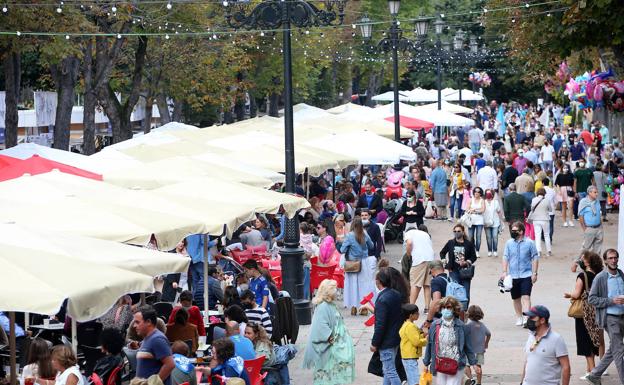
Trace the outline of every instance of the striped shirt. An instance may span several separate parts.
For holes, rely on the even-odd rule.
[[[267,311],[263,307],[257,306],[253,309],[246,309],[245,312],[248,319],[248,323],[256,323],[260,325],[264,328],[267,334],[270,339],[272,335],[272,324],[271,319]]]

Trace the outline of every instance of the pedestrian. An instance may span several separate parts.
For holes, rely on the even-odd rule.
[[[79,368],[76,356],[71,348],[65,345],[57,345],[52,349],[51,356],[51,361],[53,369],[57,371],[56,379],[49,379],[37,378],[36,380],[38,384],[45,385],[86,385],[86,381]]]
[[[514,182],[509,187],[509,194],[504,198],[503,205],[505,221],[509,224],[509,228],[511,233],[511,224],[517,221],[524,222],[525,217],[525,213],[527,213],[530,207],[525,198],[516,192],[516,187]]]
[[[414,190],[408,190],[406,202],[402,205],[401,209],[405,224],[405,232],[411,228],[416,228],[424,223],[425,208],[421,200],[417,197]]]
[[[517,319],[516,326],[526,326],[526,317],[523,317],[523,311],[527,311],[531,307],[531,302],[530,298],[533,286],[537,280],[539,261],[539,255],[533,241],[525,236],[525,228],[523,223],[518,221],[511,224],[511,238],[506,242],[503,258],[503,273],[501,277],[503,279],[509,274],[512,279],[511,297],[513,301],[514,308]]]
[[[542,235],[544,236],[546,248],[549,257],[552,255],[552,250],[550,233],[549,229],[550,225],[550,212],[555,211],[551,200],[546,199],[546,191],[543,187],[538,189],[536,198],[535,196],[531,203],[531,209],[528,217],[531,220],[535,230],[535,240],[538,254],[541,256],[541,245]]]
[[[608,349],[596,367],[584,378],[590,383],[596,385],[602,384],[600,378],[611,363],[615,362],[619,377],[620,383],[624,383],[624,346],[622,329],[624,329],[624,273],[618,268],[619,254],[616,249],[607,249],[603,255],[603,259],[607,268],[596,275],[590,290],[588,302],[596,308],[596,319],[598,326],[606,330],[609,336],[610,344]]]
[[[551,210],[549,213],[549,233],[551,241],[551,245],[554,244],[554,237],[553,239],[554,231],[555,208],[556,206],[556,192],[550,185],[550,178],[544,177],[542,180],[543,187],[545,190],[545,200],[551,202]]]
[[[355,355],[353,341],[346,327],[340,312],[335,303],[337,292],[337,281],[327,279],[322,281],[312,301],[315,306],[310,332],[303,359],[303,368],[314,369],[313,385],[327,385],[350,384],[355,380]]]
[[[608,176],[606,173],[606,168],[601,160],[596,163],[596,167],[593,173],[594,181],[596,186],[598,190],[598,199],[600,203],[602,218],[603,222],[607,221],[607,212],[606,208],[607,198],[608,195],[604,187],[608,184]]]
[[[578,168],[574,172],[574,184],[573,188],[575,193],[574,210],[573,215],[578,221],[579,211],[579,207],[580,201],[587,196],[587,191],[590,185],[594,185],[595,187],[595,182],[593,178],[593,172],[586,167],[586,163],[584,159],[580,159],[578,163]]]
[[[403,304],[402,310],[404,321],[399,333],[401,339],[400,346],[402,362],[407,378],[407,385],[418,385],[420,376],[418,363],[418,359],[422,357],[422,352],[423,348],[427,343],[427,335],[422,332],[416,325],[419,315],[419,310],[417,305],[413,304]]]
[[[464,377],[464,370],[467,365],[473,366],[474,371],[478,372],[476,357],[473,350],[467,326],[459,318],[463,306],[453,297],[447,296],[439,301],[441,318],[434,320],[429,329],[427,348],[423,361],[426,371],[430,371],[436,378],[436,385],[461,385]]]
[[[464,175],[459,162],[457,162],[453,167],[453,169],[450,180],[451,180],[450,193],[450,217],[459,219],[463,214],[462,206],[463,196],[463,191]]]
[[[257,261],[253,259],[248,259],[243,265],[245,274],[249,279],[249,289],[255,294],[256,302],[257,304],[267,310],[268,310],[270,292],[267,279],[263,276]]]
[[[388,268],[381,268],[377,274],[375,279],[375,283],[379,291],[375,305],[375,319],[374,330],[370,350],[374,352],[378,351],[382,362],[383,380],[383,385],[401,385],[401,381],[398,375],[395,364],[396,360],[397,349],[400,343],[400,338],[399,331],[403,321],[400,312],[396,310],[402,307],[401,293],[391,288],[392,282],[392,276],[389,272]]]
[[[560,173],[558,173],[555,179],[555,185],[557,188],[557,201],[561,203],[561,210],[563,223],[562,227],[574,226],[572,219],[573,202],[574,198],[574,175],[571,173],[569,164],[564,164]]]
[[[471,200],[466,214],[470,214],[471,224],[469,231],[470,239],[474,243],[477,256],[478,258],[479,256],[482,232],[484,225],[484,220],[483,215],[485,211],[485,200],[483,199],[484,195],[483,189],[479,187],[475,187],[472,192],[473,196]]]
[[[360,195],[357,204],[357,208],[368,208],[374,222],[377,215],[383,208],[383,204],[382,197],[375,193],[372,183],[369,179],[364,185],[364,193]]]
[[[499,200],[495,198],[495,190],[491,189],[485,191],[485,210],[483,215],[484,219],[484,227],[486,236],[486,240],[488,252],[488,257],[497,257],[498,238],[501,227],[501,223],[500,216],[502,211],[500,205]]]
[[[531,173],[533,168],[527,167],[516,179],[515,183],[518,193],[524,197],[529,205],[535,195],[535,182]]]
[[[488,347],[491,336],[491,332],[481,320],[485,317],[483,311],[478,305],[470,305],[467,312],[468,321],[467,326],[470,333],[470,338],[473,350],[476,356],[477,365],[476,380],[473,377],[471,369],[467,366],[465,371],[467,377],[473,381],[472,384],[481,385],[482,379],[482,368],[484,364],[484,355]]]
[[[466,290],[466,295],[470,300],[470,289],[472,277],[474,276],[475,265],[477,258],[475,248],[473,244],[466,234],[463,224],[456,224],[453,228],[453,239],[448,241],[440,252],[440,258],[446,261],[446,268],[449,272],[450,278],[462,285]]]
[[[449,197],[449,192],[446,174],[443,167],[443,160],[439,160],[433,163],[434,168],[429,179],[438,213],[438,218],[442,220],[448,219],[447,209]]]
[[[530,332],[528,339],[525,345],[526,358],[521,385],[569,385],[570,381],[570,366],[567,348],[564,340],[561,335],[552,330],[552,327],[549,321],[550,313],[546,307],[537,305],[524,312],[524,316],[528,317],[527,326]]]
[[[582,318],[575,318],[575,330],[577,350],[577,355],[586,357],[586,374],[580,379],[584,379],[595,368],[595,356],[599,354],[601,349],[604,354],[604,341],[601,341],[604,332],[596,326],[595,317],[595,311],[592,305],[588,306],[587,297],[591,289],[594,280],[597,274],[603,270],[603,263],[599,255],[593,252],[585,251],[578,262],[582,270],[577,276],[574,289],[571,293],[564,293],[564,298],[569,298],[572,300],[579,300],[583,301],[583,309],[591,309],[590,313],[585,311]]]
[[[477,173],[477,186],[484,190],[492,189],[493,190],[498,190],[498,176],[496,170],[492,166],[492,161],[489,160],[485,162],[485,166],[479,169]]]
[[[374,291],[373,274],[375,269],[376,259],[374,256],[369,256],[369,249],[373,248],[373,244],[369,236],[364,230],[361,216],[355,216],[351,226],[351,230],[345,239],[341,246],[340,252],[345,256],[344,261],[341,265],[345,270],[346,275],[344,285],[344,304],[347,308],[351,307],[351,315],[357,315],[357,307],[363,297]],[[347,265],[346,261],[353,262],[348,265],[356,266],[351,270]],[[359,262],[359,269],[356,263]]]
[[[546,140],[541,148],[540,153],[540,160],[544,171],[549,172],[553,171],[553,161],[555,156],[555,152],[554,147],[550,144],[548,140]]]
[[[377,223],[373,222],[371,215],[370,210],[366,209],[361,209],[360,215],[364,229],[368,235],[373,245],[373,246],[368,248],[368,256],[374,256],[377,260],[381,257],[381,253],[383,246],[383,241],[381,231]]]
[[[602,247],[604,232],[602,225],[600,202],[598,200],[598,189],[594,186],[589,186],[587,190],[588,195],[579,202],[579,220],[583,233],[583,239],[582,250],[589,250],[599,254]]]
[[[427,313],[429,307],[430,287],[431,278],[428,267],[428,263],[434,259],[434,254],[432,241],[426,227],[424,225],[417,229],[413,228],[405,232],[404,239],[406,247],[406,255],[411,255],[412,262],[409,274],[410,280],[410,303],[416,303],[421,290],[424,289],[425,303],[425,313]]]
[[[161,331],[156,328],[158,318],[154,309],[150,305],[146,305],[139,308],[134,315],[134,327],[139,335],[143,338],[137,354],[137,359],[136,376],[142,378],[147,378],[157,373],[165,385],[170,385],[170,375],[175,366],[168,338]]]
[[[509,192],[509,186],[514,183],[519,174],[517,170],[513,165],[513,160],[510,156],[505,160],[506,166],[501,176],[501,187],[506,197]]]

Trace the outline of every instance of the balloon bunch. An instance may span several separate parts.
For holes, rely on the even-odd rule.
[[[468,80],[473,83],[474,83],[478,86],[483,87],[488,87],[491,83],[491,79],[489,75],[485,72],[474,72],[469,75]]]
[[[624,80],[617,81],[613,79],[614,75],[612,69],[604,72],[592,71],[591,73],[587,72],[574,78],[570,77],[565,86],[565,90],[564,94],[568,96],[571,101],[578,103],[580,109],[599,107],[606,107],[620,112],[624,110]]]

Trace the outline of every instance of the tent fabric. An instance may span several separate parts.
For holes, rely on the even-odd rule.
[[[418,119],[419,119],[434,123],[437,126],[466,126],[475,124],[473,120],[448,112],[431,109],[424,109],[412,106],[404,103],[400,103],[400,115]],[[376,115],[384,118],[394,113],[394,105],[392,103],[378,107],[374,109]]]
[[[483,96],[480,93],[465,89],[462,89],[462,101],[478,101],[483,100]],[[459,91],[451,88],[447,88],[442,91],[443,99],[447,101],[459,101]]]
[[[185,272],[188,268],[189,260],[176,255],[124,245],[113,242],[74,236],[63,233],[11,224],[1,223],[0,228],[0,280],[3,284],[3,289],[0,293],[0,308],[6,311],[17,311],[41,314],[55,314],[60,308],[64,300],[69,299],[67,308],[68,314],[79,322],[92,320],[102,315],[112,307],[119,297],[128,293],[153,292],[153,275]]]
[[[372,98],[373,101],[394,101],[394,91],[390,91],[374,96]],[[399,91],[399,101],[404,101],[402,102],[410,101],[410,96],[411,96],[409,92]]]
[[[457,114],[470,114],[474,112],[473,109],[454,104],[448,102],[444,100],[441,103],[442,111],[450,112]],[[426,109],[424,108],[433,109],[438,109],[438,105],[436,101],[436,103],[432,103],[421,106],[416,107],[419,108]]]
[[[47,159],[38,155],[33,155],[29,158],[23,159],[12,158],[4,155],[0,155],[0,159],[2,159],[2,164],[0,167],[0,181],[17,178],[25,174],[35,175],[49,172],[56,169],[62,172],[80,176],[97,180],[102,180],[102,176],[82,169]]]
[[[399,121],[401,126],[406,127],[410,129],[419,130],[425,129],[428,131],[436,125],[433,123],[418,119],[404,116],[399,116]],[[385,118],[385,120],[390,122],[394,122],[394,115],[389,117]]]

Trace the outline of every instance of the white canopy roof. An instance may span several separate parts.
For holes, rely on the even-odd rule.
[[[475,112],[473,109],[454,104],[448,102],[442,99],[441,104],[441,110],[444,111],[453,113],[458,114],[467,114]],[[417,106],[417,108],[425,108],[438,110],[438,106],[437,102],[432,103],[420,106]]]
[[[470,119],[445,111],[435,109],[415,107],[404,103],[400,103],[400,115],[414,118],[434,123],[437,126],[450,126],[448,127],[473,125],[474,121]],[[377,115],[385,117],[393,115],[394,104],[390,102],[390,104],[378,107],[374,109]]]
[[[462,101],[479,101],[483,99],[483,96],[479,93],[471,91],[472,90],[462,89],[462,93],[461,98]],[[459,91],[451,88],[447,88],[442,91],[443,99],[449,101],[459,101]]]
[[[372,100],[377,101],[394,101],[394,91],[389,91],[382,94],[378,95],[372,97]],[[399,91],[399,101],[410,101],[410,93],[405,91]]]

